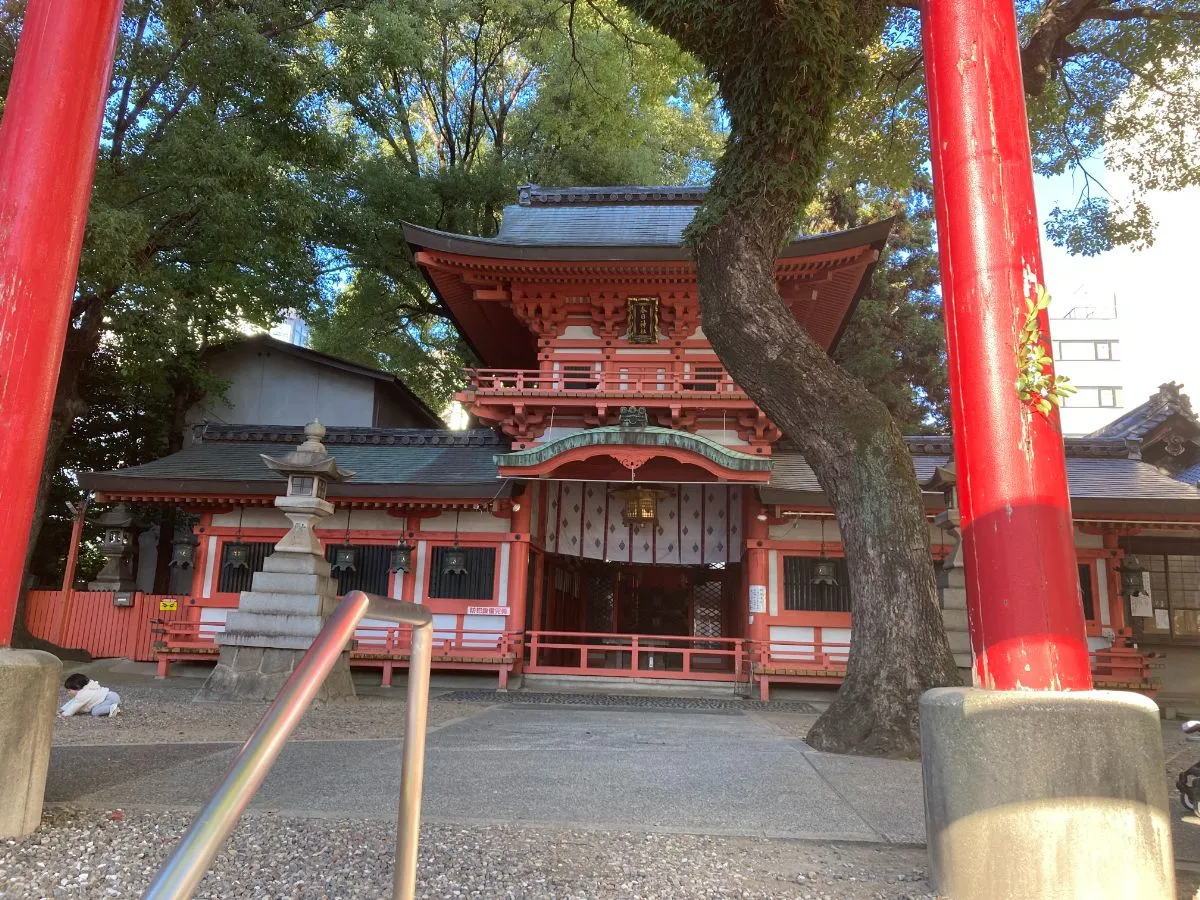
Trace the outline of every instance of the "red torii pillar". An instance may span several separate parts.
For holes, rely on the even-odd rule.
[[[1174,897],[1173,868],[1157,706],[1140,695],[1093,691],[1077,572],[1064,454],[1057,409],[1044,414],[1018,395],[1018,347],[1028,307],[1043,279],[1015,10],[1011,0],[922,0],[922,14],[931,142],[969,617],[976,687],[930,690],[920,701],[928,841],[935,887],[956,899],[1053,896],[1085,898]],[[1050,351],[1048,316],[1039,315],[1043,349]]]
[[[70,310],[122,4],[120,0],[28,0],[0,131],[0,473],[0,670],[0,771],[7,773],[6,789],[0,793],[0,838],[31,833],[39,825],[62,664],[47,652],[11,649],[17,602]]]

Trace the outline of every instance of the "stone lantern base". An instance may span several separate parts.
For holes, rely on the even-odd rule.
[[[199,693],[199,700],[273,700],[317,636],[336,604],[336,583],[330,574],[330,563],[313,553],[278,550],[265,560],[263,571],[254,574],[251,590],[242,593],[238,609],[229,613],[225,631],[217,637],[221,646],[219,662]],[[315,698],[324,701],[355,697],[355,692],[350,673],[348,653],[343,653],[321,686]]]

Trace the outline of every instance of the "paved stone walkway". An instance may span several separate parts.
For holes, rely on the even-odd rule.
[[[845,758],[817,753],[751,712],[537,706],[508,703],[432,730],[428,739],[424,816],[429,823],[494,823],[660,829],[670,832],[915,843],[924,841],[919,764],[904,762]],[[236,752],[237,744],[210,743],[55,747],[46,799],[76,807],[192,807],[201,804]],[[293,813],[394,818],[397,800],[400,742],[395,740],[332,740],[289,743],[255,801],[255,807]]]

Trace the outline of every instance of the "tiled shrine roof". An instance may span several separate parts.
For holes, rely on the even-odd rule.
[[[412,497],[453,497],[486,494],[489,498],[497,493],[495,454],[508,449],[508,443],[489,430],[457,432],[431,429],[391,429],[330,427],[323,441],[340,466],[355,472],[354,478],[343,484],[330,486],[330,496],[394,495]],[[197,443],[167,457],[149,463],[112,472],[79,474],[82,485],[92,490],[191,493],[222,490],[237,493],[279,494],[284,479],[264,465],[261,455],[282,455],[293,450],[303,437],[303,427],[277,426],[208,425],[199,427]]]
[[[489,430],[458,432],[418,429],[332,428],[324,440],[339,464],[358,473],[349,483],[330,486],[331,497],[492,498],[511,493],[511,483],[499,480],[495,457],[508,452],[508,442]],[[197,443],[173,455],[143,465],[113,472],[79,474],[81,482],[87,489],[118,494],[202,494],[207,493],[275,495],[281,491],[282,479],[263,464],[260,454],[282,454],[294,449],[302,436],[302,427],[203,425]],[[1075,512],[1084,518],[1088,513],[1200,515],[1200,489],[1182,482],[1139,458],[1137,441],[1086,438],[1066,440],[1070,491]],[[823,505],[825,501],[814,473],[799,453],[783,445],[773,457],[770,482],[759,488],[767,504]],[[947,437],[908,438],[918,480],[924,485],[950,459],[951,443]],[[938,507],[941,496],[926,495],[929,504]]]
[[[1065,440],[1069,488],[1074,512],[1081,514],[1092,512],[1124,512],[1200,514],[1200,491],[1195,486],[1183,483],[1157,467],[1141,460],[1137,441],[1121,439],[1069,438]],[[785,449],[775,454],[771,480],[762,490],[763,501],[769,504],[792,504],[823,503],[823,495],[815,474],[799,452]],[[923,485],[933,479],[935,469],[950,462],[952,447],[949,437],[911,437],[906,439],[913,456],[918,481]]]

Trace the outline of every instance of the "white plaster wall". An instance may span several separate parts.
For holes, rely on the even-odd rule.
[[[504,631],[506,623],[506,616],[465,615],[463,627],[464,631],[470,631],[485,632],[480,634],[464,635],[464,640],[468,646],[473,642],[483,643],[490,646],[492,642],[496,641]]]
[[[696,432],[699,436],[707,438],[725,446],[735,447],[738,446],[748,446],[749,444],[740,437],[735,430],[723,430],[719,428],[698,428]]]
[[[813,627],[771,625],[770,630],[770,640],[780,642],[772,645],[771,652],[802,658],[809,658],[815,654],[815,648],[811,644],[815,638],[815,631]],[[822,629],[822,643],[850,644],[851,629],[826,627]],[[834,648],[826,654],[836,659],[844,659],[849,649]],[[798,642],[810,646],[793,646],[785,642]]]
[[[780,552],[772,549],[768,554],[768,613],[773,616],[778,615],[780,606],[779,597]]]
[[[236,527],[240,526],[244,528],[289,528],[290,522],[281,511],[273,507],[251,507],[226,513],[217,514],[212,517],[212,525],[219,527]],[[284,482],[280,481],[280,492],[284,487]]]
[[[546,429],[542,436],[537,439],[538,444],[543,444],[581,432],[586,429],[579,427],[567,427],[558,426]]]
[[[508,532],[509,522],[507,518],[499,518],[488,512],[466,511],[457,516],[454,512],[443,513],[436,517],[421,520],[420,532],[454,532],[457,525],[458,533],[487,533]],[[355,528],[359,527],[356,515]]]
[[[216,623],[225,624],[229,610],[225,608],[211,608],[203,607],[200,612],[200,621],[203,623]]]
[[[1102,558],[1094,561],[1098,578],[1098,592],[1096,598],[1096,602],[1100,619],[1102,626],[1109,626],[1111,622],[1111,614],[1109,606],[1109,592],[1107,574],[1107,561]]]
[[[582,325],[568,325],[564,330],[562,337],[566,339],[579,340],[593,340],[598,338],[592,326]]]
[[[370,426],[374,424],[375,400],[375,379],[343,371],[286,354],[258,348],[247,347],[233,350],[213,358],[210,368],[215,377],[229,383],[223,401],[208,397],[189,412],[188,422],[209,420],[231,423],[250,423],[264,425],[303,425],[315,418],[329,426]]]
[[[347,519],[349,513],[349,527],[354,530],[402,531],[406,529],[406,518],[393,516],[384,510],[348,510],[337,510],[333,515],[319,523],[318,530],[322,535],[329,531],[344,531],[347,526]]]
[[[432,615],[434,631],[434,640],[456,640],[457,616],[444,614],[436,614]]]
[[[406,530],[406,519],[392,516],[385,510],[357,510],[349,511],[349,526],[354,530],[401,531]],[[243,509],[240,524],[242,528],[288,528],[291,524],[282,511],[272,507],[251,507]],[[347,524],[348,510],[342,509],[318,523],[318,531],[323,536],[328,536],[328,532],[345,531]],[[212,525],[235,528],[239,526],[239,513],[235,512],[213,515]]]
[[[821,541],[821,520],[795,517],[788,517],[788,521],[777,525],[771,525],[769,529],[769,537],[774,540],[793,541]],[[841,537],[835,519],[825,519],[824,530],[824,538],[827,543],[840,543]]]
[[[1103,536],[1094,534],[1085,533],[1076,528],[1074,532],[1074,543],[1077,548],[1099,549],[1103,548]]]
[[[218,539],[214,534],[207,537],[205,569],[202,584],[202,598],[210,598],[217,582],[216,573],[216,568],[219,561],[217,551]]]

